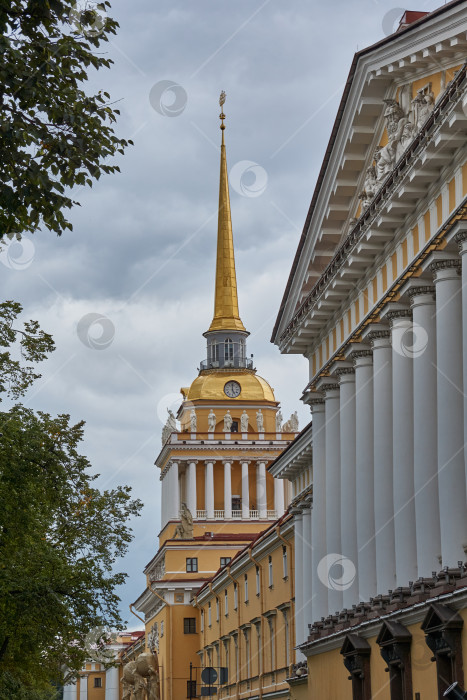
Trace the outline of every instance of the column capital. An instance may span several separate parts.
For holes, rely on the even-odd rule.
[[[459,251],[461,255],[467,253],[467,229],[463,230],[462,230],[455,235],[455,239],[458,244],[459,248]]]
[[[234,460],[232,459],[222,459],[222,464],[226,465],[227,464],[231,465]]]
[[[199,460],[195,459],[192,459],[188,458],[187,461],[190,464],[195,464],[195,465],[197,464]]]
[[[205,459],[203,460],[205,464],[206,465],[210,464],[214,464],[219,460],[213,459]]]
[[[457,279],[461,273],[461,262],[460,258],[452,258],[448,259],[442,259],[433,261],[430,265],[430,269],[434,275],[434,280],[435,284],[441,280],[452,279]]]
[[[338,378],[339,383],[340,387],[343,383],[355,381],[355,366],[350,366],[348,367],[340,367],[336,369],[335,373]]]
[[[271,460],[267,459],[257,459],[255,460],[257,465],[263,464],[265,465]]]
[[[311,407],[315,405],[324,404],[324,399],[322,393],[316,391],[310,390],[304,390],[303,402],[307,404]]]
[[[240,463],[243,465],[246,464],[244,465],[249,465],[251,462],[251,460],[248,460],[240,459]]]
[[[407,291],[409,298],[411,299],[417,296],[424,295],[433,295],[433,301],[435,298],[434,296],[435,292],[435,288],[433,285],[425,284],[423,285],[410,287]]]
[[[389,311],[386,316],[390,323],[391,329],[393,329],[396,322],[401,319],[412,319],[412,308],[406,308],[404,309],[396,309]]]
[[[329,394],[334,391],[339,390],[339,385],[334,376],[328,376],[326,377],[321,377],[317,384],[317,388],[324,393],[325,398],[329,398]]]

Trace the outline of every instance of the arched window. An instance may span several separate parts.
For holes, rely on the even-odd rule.
[[[213,342],[211,346],[211,361],[219,362],[219,346],[217,342]]]
[[[234,357],[233,348],[233,342],[230,338],[226,338],[224,344],[224,357],[225,361],[232,361]]]

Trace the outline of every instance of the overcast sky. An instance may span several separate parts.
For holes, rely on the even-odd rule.
[[[86,437],[81,451],[90,458],[102,488],[127,482],[145,505],[142,516],[133,523],[135,539],[122,567],[131,574],[122,595],[122,610],[132,629],[141,626],[127,608],[146,587],[142,570],[155,553],[160,521],[160,483],[153,463],[161,445],[160,435],[167,408],[179,405],[179,388],[191,384],[205,355],[204,337],[213,313],[219,166],[219,92],[226,90],[226,139],[241,318],[251,335],[247,343],[259,373],[273,385],[285,418],[298,409],[302,428],[310,416],[298,399],[307,381],[307,363],[302,356],[281,356],[269,340],[353,54],[390,33],[404,10],[391,0],[335,0],[331,2],[268,0],[114,0],[112,11],[121,27],[106,50],[115,63],[110,71],[102,70],[92,80],[88,90],[104,89],[121,102],[117,133],[136,142],[119,161],[122,174],[105,176],[90,190],[78,189],[74,196],[83,204],[70,214],[74,229],[60,237],[43,231],[0,254],[4,297],[22,302],[27,317],[37,319],[55,338],[57,350],[42,367],[42,377],[25,399],[26,405],[53,413],[70,413],[74,420],[86,420]],[[441,3],[423,0],[405,9],[429,11]]]

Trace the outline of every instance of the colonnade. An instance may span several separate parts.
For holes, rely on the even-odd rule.
[[[197,466],[200,461],[202,469],[204,464],[204,482],[205,486],[204,503],[205,519],[248,519],[252,517],[250,507],[251,503],[250,484],[251,469],[255,469],[256,493],[256,510],[258,519],[266,519],[272,517],[267,502],[266,460],[240,460],[241,470],[241,500],[240,513],[232,510],[232,475],[233,459],[217,460],[210,459],[200,460],[187,458],[184,462],[185,500],[188,508],[195,518],[199,512],[197,486]],[[182,500],[181,487],[182,460],[171,460],[162,478],[162,528],[169,520],[178,519]],[[280,517],[285,512],[284,493],[284,482],[280,479],[274,479],[274,517]],[[223,508],[220,513],[215,508],[215,489],[214,482],[220,470],[216,469],[215,464],[223,464],[223,487],[224,499]]]
[[[413,581],[420,577],[430,577],[443,566],[455,567],[466,558],[467,532],[466,484],[467,400],[462,388],[467,386],[467,230],[455,236],[460,250],[434,252],[426,261],[420,277],[408,280],[401,290],[399,303],[389,302],[381,312],[379,322],[366,327],[359,340],[348,345],[344,353],[345,360],[336,361],[307,398],[313,414],[313,498],[295,511],[297,644],[308,636],[308,623]]]

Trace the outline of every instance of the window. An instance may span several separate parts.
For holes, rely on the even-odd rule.
[[[209,602],[208,605],[208,625],[210,628],[212,624],[211,611],[211,602]]]
[[[164,635],[164,621],[162,620],[160,624],[160,636],[163,637]]]
[[[201,632],[205,631],[204,630],[204,610],[201,610],[201,622],[200,624],[201,628]]]
[[[212,351],[212,361],[214,361],[218,362],[219,358],[219,347],[217,343],[213,343],[211,347],[212,348],[211,353]]]
[[[244,578],[244,600],[246,604],[248,601],[248,577],[245,573]]]
[[[187,698],[195,698],[197,697],[197,693],[196,680],[188,680],[187,683]]]
[[[233,349],[233,343],[231,339],[230,338],[226,338],[224,344],[224,357],[225,361],[233,361],[234,356]]]
[[[238,433],[238,422],[237,420],[233,420],[232,422],[231,429],[231,433]]]
[[[196,618],[184,618],[184,634],[196,634]]]
[[[234,583],[234,609],[237,610],[238,606],[238,588],[236,583]]]
[[[256,566],[256,595],[259,596],[260,594],[260,571],[258,566]]]
[[[425,640],[427,645],[433,654],[433,660],[436,665],[436,672],[438,688],[438,698],[442,699],[446,690],[455,681],[463,678],[462,634],[463,620],[457,612],[444,604],[432,603],[421,626],[426,636]]]
[[[272,587],[273,585],[273,569],[272,558],[270,555],[268,558],[268,571],[269,583],[269,587]]]
[[[344,665],[350,675],[348,677],[352,684],[352,694],[353,700],[371,700],[372,696],[371,689],[371,683],[370,660],[371,648],[367,640],[355,634],[350,633],[346,637],[340,652],[344,658]]]
[[[186,558],[186,572],[198,572],[198,559],[196,558]]]
[[[220,560],[220,567],[223,567],[229,564],[231,560],[231,557],[221,557]]]
[[[102,678],[100,677],[95,677],[94,680],[94,687],[97,688],[102,688]]]
[[[412,696],[412,681],[410,655],[410,650],[412,638],[411,634],[407,628],[400,623],[394,623],[389,621],[385,621],[379,633],[376,641],[380,648],[381,655],[387,666],[386,671],[389,672],[390,694],[391,700],[404,700]]]
[[[220,613],[220,611],[219,598],[216,598],[216,621],[219,621]]]
[[[287,552],[287,548],[285,545],[282,547],[282,551],[283,571],[283,575],[284,579],[288,577],[288,571]]]
[[[224,594],[224,608],[225,616],[229,615],[228,614],[228,591],[229,590],[225,589]]]

